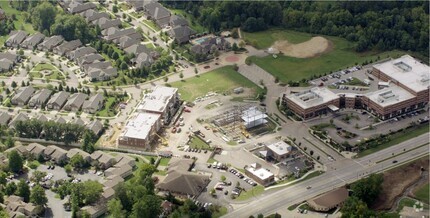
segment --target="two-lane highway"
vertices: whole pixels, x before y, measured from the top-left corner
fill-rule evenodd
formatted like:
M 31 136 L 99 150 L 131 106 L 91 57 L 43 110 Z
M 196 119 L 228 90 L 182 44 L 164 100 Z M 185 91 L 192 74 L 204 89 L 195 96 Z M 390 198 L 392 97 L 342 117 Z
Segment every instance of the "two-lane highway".
M 367 156 L 356 160 L 343 160 L 337 166 L 335 170 L 331 170 L 320 176 L 280 190 L 269 194 L 263 195 L 259 198 L 242 206 L 236 206 L 237 209 L 225 215 L 224 217 L 247 217 L 251 215 L 255 215 L 260 213 L 267 215 L 282 210 L 295 203 L 301 202 L 336 188 L 355 181 L 371 174 L 381 172 L 392 167 L 429 154 L 428 146 L 420 146 L 429 142 L 429 133 L 420 136 L 399 144 Z M 311 186 L 311 189 L 306 189 L 307 186 Z M 393 157 L 393 153 L 398 156 Z M 414 148 L 418 148 L 411 151 L 409 151 Z M 393 162 L 394 158 L 397 162 Z

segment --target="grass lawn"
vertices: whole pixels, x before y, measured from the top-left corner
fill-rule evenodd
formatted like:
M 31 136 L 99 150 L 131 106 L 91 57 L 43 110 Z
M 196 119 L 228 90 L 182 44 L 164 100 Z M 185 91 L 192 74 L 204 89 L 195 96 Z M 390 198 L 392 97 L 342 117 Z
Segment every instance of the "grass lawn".
M 160 163 L 159 161 L 159 166 L 167 166 L 169 162 L 171 159 L 169 158 L 161 158 Z
M 412 138 L 414 138 L 426 133 L 430 131 L 429 125 L 422 125 L 417 128 L 411 128 L 401 133 L 397 133 L 390 136 L 390 141 L 386 143 L 380 145 L 376 147 L 367 149 L 360 153 L 356 155 L 357 158 L 362 157 L 381 150 L 408 140 Z
M 4 44 L 8 36 L 6 35 L 4 36 L 0 36 L 0 48 L 4 47 Z
M 211 217 L 213 218 L 217 218 L 222 216 L 226 214 L 228 213 L 226 212 L 228 212 L 226 207 L 219 207 L 218 209 L 217 207 L 215 211 L 212 211 Z
M 269 48 L 275 41 L 280 40 L 287 40 L 291 43 L 295 44 L 307 41 L 311 39 L 313 35 L 306 33 L 298 32 L 289 30 L 275 29 L 270 29 L 270 30 L 258 32 L 250 33 L 241 31 L 243 37 L 245 41 L 249 43 L 258 49 L 262 49 Z
M 260 195 L 264 192 L 264 187 L 260 185 L 258 185 L 246 191 L 242 191 L 241 194 L 234 200 L 241 201 L 246 200 L 252 197 Z
M 149 20 L 142 20 L 142 22 L 150 27 L 152 27 L 154 30 L 159 31 L 161 30 L 153 21 Z
M 191 14 L 188 13 L 183 10 L 179 9 L 170 9 L 173 14 L 180 15 L 185 18 L 188 22 L 189 26 L 198 33 L 202 33 L 207 31 L 207 29 L 201 25 L 200 26 L 199 22 L 196 22 L 197 19 Z
M 105 106 L 102 111 L 100 111 L 96 113 L 97 116 L 106 117 L 111 117 L 115 116 L 116 112 L 115 107 L 116 107 L 115 102 L 115 97 L 109 97 L 106 99 Z
M 358 53 L 354 51 L 355 44 L 344 39 L 336 37 L 324 36 L 333 43 L 333 50 L 320 56 L 311 58 L 297 58 L 280 55 L 276 58 L 270 56 L 262 57 L 262 58 L 253 56 L 248 58 L 254 63 L 261 67 L 285 83 L 292 81 L 299 81 L 303 79 L 307 79 L 311 76 L 316 75 L 321 75 L 349 67 L 354 65 L 363 63 L 365 61 L 376 60 L 379 55 L 382 58 L 402 56 L 405 52 L 396 50 L 387 52 L 372 52 Z M 309 38 L 313 35 L 309 34 L 291 31 L 286 31 L 285 36 L 286 38 L 296 32 L 297 36 L 290 36 L 292 41 L 296 41 L 305 40 L 307 34 Z M 266 42 L 263 41 L 265 45 L 270 45 L 273 40 L 268 37 Z M 262 37 L 266 35 L 267 31 L 259 33 Z
M 10 1 L 0 1 L 0 8 L 2 8 L 5 12 L 7 16 L 10 16 L 15 13 L 16 19 L 14 22 L 15 28 L 18 30 L 22 29 L 28 33 L 31 34 L 35 32 L 31 24 L 24 22 L 22 14 L 22 12 L 10 7 L 9 2 Z M 3 46 L 3 43 L 0 45 Z
M 40 63 L 36 65 L 31 71 L 43 71 L 47 70 L 52 71 L 58 71 L 54 66 L 48 63 Z
M 254 92 L 259 93 L 263 91 L 260 87 L 256 85 L 249 80 L 244 77 L 233 69 L 233 66 L 225 66 L 212 71 L 201 75 L 197 77 L 193 77 L 183 81 L 178 81 L 170 84 L 172 86 L 178 88 L 182 98 L 186 101 L 191 101 L 198 97 L 206 94 L 211 91 L 216 92 L 223 93 L 231 91 L 235 88 L 239 87 L 243 87 L 252 88 Z
M 191 139 L 190 148 L 192 148 L 205 150 L 209 150 L 210 148 L 210 146 L 205 142 L 204 141 L 197 137 L 193 137 L 192 141 Z
M 400 200 L 397 210 L 397 212 L 400 212 L 405 206 L 409 207 L 413 207 L 413 206 L 417 201 L 413 199 L 409 198 L 404 198 Z M 423 205 L 424 209 L 428 209 L 429 208 L 428 205 L 425 204 Z M 418 205 L 417 206 L 418 208 Z
M 44 76 L 39 72 L 30 72 L 31 77 L 36 78 L 41 78 Z
M 211 163 L 211 164 L 215 162 L 216 162 L 218 161 L 213 158 L 209 158 L 207 161 L 207 163 Z
M 429 204 L 429 183 L 426 184 L 418 189 L 414 193 L 417 199 L 425 203 Z

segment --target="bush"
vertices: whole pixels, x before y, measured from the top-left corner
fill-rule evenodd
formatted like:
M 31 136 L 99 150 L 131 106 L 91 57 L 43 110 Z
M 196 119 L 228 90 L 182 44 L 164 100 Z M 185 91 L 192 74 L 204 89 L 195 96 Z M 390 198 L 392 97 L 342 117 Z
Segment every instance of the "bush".
M 34 170 L 35 169 L 39 166 L 40 166 L 40 164 L 37 160 L 33 160 L 35 161 L 32 161 L 28 163 L 28 167 Z

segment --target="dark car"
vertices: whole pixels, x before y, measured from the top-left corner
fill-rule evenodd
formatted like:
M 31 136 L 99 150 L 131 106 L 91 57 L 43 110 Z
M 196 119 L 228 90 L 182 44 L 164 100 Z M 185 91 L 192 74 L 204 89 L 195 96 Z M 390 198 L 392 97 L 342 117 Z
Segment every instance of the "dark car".
M 398 161 L 397 160 L 393 160 L 392 163 L 397 163 Z
M 264 103 L 260 103 L 260 106 L 264 106 L 265 108 L 266 104 Z

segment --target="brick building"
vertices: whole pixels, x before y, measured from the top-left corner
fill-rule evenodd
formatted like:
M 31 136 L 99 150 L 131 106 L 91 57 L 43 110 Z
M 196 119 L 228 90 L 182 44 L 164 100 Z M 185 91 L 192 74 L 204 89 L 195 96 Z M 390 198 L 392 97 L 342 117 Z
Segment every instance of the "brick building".
M 128 121 L 121 134 L 118 139 L 118 146 L 120 147 L 146 150 L 150 148 L 150 143 L 153 139 L 156 133 L 161 127 L 161 115 L 157 114 L 145 113 L 135 113 Z

